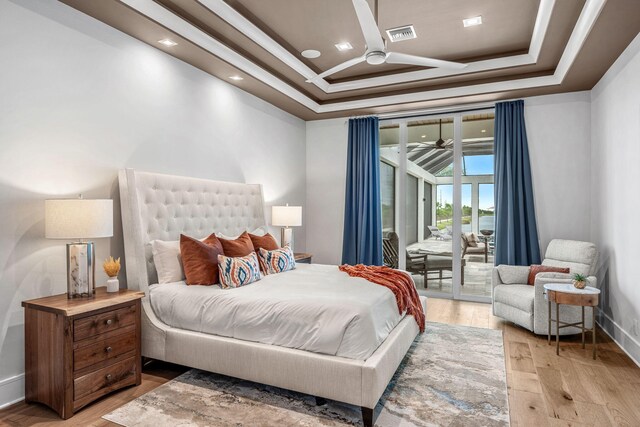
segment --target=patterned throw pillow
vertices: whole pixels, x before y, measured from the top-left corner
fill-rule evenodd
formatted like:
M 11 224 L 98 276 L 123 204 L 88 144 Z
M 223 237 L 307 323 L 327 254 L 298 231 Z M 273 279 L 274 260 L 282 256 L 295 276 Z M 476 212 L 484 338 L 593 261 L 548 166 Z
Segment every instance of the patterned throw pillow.
M 219 276 L 220 282 L 223 288 L 235 288 L 249 284 L 254 282 L 260 280 L 260 270 L 258 260 L 254 251 L 248 255 L 243 257 L 229 257 L 222 255 L 218 255 L 218 260 Z
M 276 274 L 294 269 L 296 265 L 294 255 L 289 246 L 284 246 L 286 247 L 269 251 L 262 248 L 260 248 L 260 263 L 265 274 Z

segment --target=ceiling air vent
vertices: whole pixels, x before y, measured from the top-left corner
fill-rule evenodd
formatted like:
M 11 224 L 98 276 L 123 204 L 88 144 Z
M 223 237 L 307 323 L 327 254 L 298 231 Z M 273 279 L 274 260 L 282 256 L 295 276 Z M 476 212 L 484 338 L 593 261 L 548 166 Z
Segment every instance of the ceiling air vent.
M 417 36 L 415 31 L 413 25 L 408 25 L 400 27 L 385 30 L 391 42 L 397 42 L 411 39 L 415 39 Z

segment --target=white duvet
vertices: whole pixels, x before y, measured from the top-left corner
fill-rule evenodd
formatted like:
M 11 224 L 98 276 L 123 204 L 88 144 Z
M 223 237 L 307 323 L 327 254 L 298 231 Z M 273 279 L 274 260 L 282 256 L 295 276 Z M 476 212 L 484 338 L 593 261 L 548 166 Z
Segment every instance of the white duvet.
M 298 264 L 295 270 L 279 274 L 264 276 L 262 280 L 237 289 L 221 289 L 217 286 L 187 286 L 184 281 L 150 286 L 150 300 L 154 311 L 161 321 L 173 327 L 222 336 L 304 350 L 354 359 L 365 360 L 372 354 L 405 315 L 398 313 L 397 303 L 392 292 L 386 288 L 363 279 L 351 277 L 334 266 L 314 264 Z

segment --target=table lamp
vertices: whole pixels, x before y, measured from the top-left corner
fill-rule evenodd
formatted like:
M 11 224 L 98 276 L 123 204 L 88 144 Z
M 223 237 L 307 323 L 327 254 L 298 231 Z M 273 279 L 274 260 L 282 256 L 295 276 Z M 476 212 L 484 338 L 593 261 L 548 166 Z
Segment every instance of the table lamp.
M 293 250 L 293 230 L 289 227 L 302 226 L 302 206 L 289 206 L 288 204 L 285 206 L 272 206 L 272 225 L 283 227 L 281 230 L 281 246 L 283 247 L 289 244 Z
M 67 243 L 66 247 L 67 261 L 67 290 L 68 298 L 85 297 L 93 297 L 95 290 L 95 251 L 93 242 L 85 242 L 81 239 L 111 237 L 113 233 L 113 201 L 108 199 L 83 199 L 81 197 L 77 199 L 54 199 L 45 201 L 45 238 L 54 239 L 77 240 L 73 243 Z

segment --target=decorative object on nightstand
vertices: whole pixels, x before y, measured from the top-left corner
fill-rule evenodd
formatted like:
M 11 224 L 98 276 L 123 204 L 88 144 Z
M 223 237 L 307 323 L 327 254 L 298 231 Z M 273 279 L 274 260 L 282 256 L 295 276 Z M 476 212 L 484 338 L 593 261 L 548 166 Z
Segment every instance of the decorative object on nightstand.
M 93 299 L 70 299 L 64 294 L 22 302 L 25 312 L 25 401 L 42 403 L 53 409 L 64 419 L 68 419 L 77 411 L 105 394 L 127 386 L 141 383 L 141 299 L 145 293 L 136 291 L 121 290 L 116 293 L 107 293 L 105 287 L 97 288 Z
M 281 231 L 281 247 L 288 245 L 293 249 L 293 230 L 289 227 L 302 226 L 302 206 L 289 206 L 288 204 L 285 206 L 272 206 L 272 225 L 283 227 Z
M 45 201 L 45 238 L 55 239 L 80 240 L 66 245 L 67 261 L 67 294 L 69 298 L 93 296 L 95 289 L 95 251 L 93 242 L 84 242 L 80 239 L 111 237 L 113 233 L 113 201 L 108 199 L 97 199 L 91 200 L 83 199 L 81 195 L 79 199 L 54 199 Z
M 556 325 L 555 336 L 556 334 L 556 354 L 559 355 L 559 331 L 561 328 L 574 327 L 581 329 L 582 337 L 582 348 L 585 349 L 585 333 L 588 329 L 585 328 L 585 307 L 592 307 L 592 342 L 593 348 L 592 352 L 594 361 L 596 358 L 596 336 L 595 307 L 598 306 L 600 290 L 596 288 L 587 286 L 581 289 L 576 287 L 570 283 L 548 283 L 544 285 L 545 295 L 548 301 L 548 308 L 549 312 L 548 321 L 548 342 L 550 345 L 551 337 L 551 325 L 554 321 Z M 561 321 L 559 316 L 561 304 L 576 306 L 580 306 L 582 314 L 580 322 L 570 323 Z M 555 302 L 555 320 L 551 317 L 552 302 Z
M 107 281 L 107 292 L 111 293 L 119 291 L 119 281 L 117 277 L 121 267 L 120 262 L 120 258 L 115 260 L 112 256 L 103 262 L 103 268 L 105 272 L 109 278 Z
M 297 263 L 310 264 L 312 263 L 312 254 L 308 253 L 294 253 L 295 262 Z

